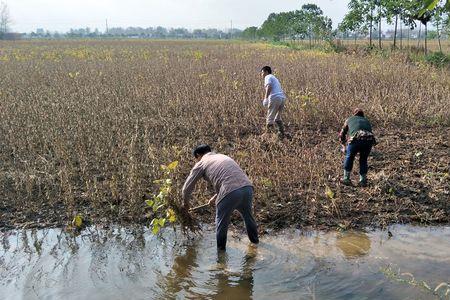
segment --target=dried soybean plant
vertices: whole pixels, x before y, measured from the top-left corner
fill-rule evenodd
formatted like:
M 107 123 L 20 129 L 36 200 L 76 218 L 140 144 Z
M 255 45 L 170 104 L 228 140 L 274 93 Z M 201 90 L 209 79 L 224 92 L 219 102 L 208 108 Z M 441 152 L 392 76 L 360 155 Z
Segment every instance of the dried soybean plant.
M 388 136 L 379 148 L 389 155 L 402 145 L 395 143 L 397 132 L 417 132 L 432 127 L 423 136 L 430 134 L 435 138 L 448 127 L 450 118 L 447 106 L 450 89 L 448 72 L 423 65 L 414 65 L 392 59 L 350 56 L 312 51 L 296 51 L 259 44 L 212 42 L 160 41 L 23 41 L 15 43 L 1 42 L 0 65 L 0 151 L 2 196 L 0 202 L 4 225 L 15 226 L 31 222 L 40 226 L 65 224 L 78 214 L 95 222 L 150 222 L 141 196 L 149 191 L 157 192 L 159 186 L 153 181 L 161 178 L 160 166 L 178 160 L 177 174 L 172 183 L 173 202 L 179 203 L 179 190 L 191 167 L 186 150 L 201 142 L 207 142 L 217 150 L 235 158 L 250 176 L 256 186 L 255 205 L 259 221 L 269 223 L 280 219 L 288 225 L 293 223 L 314 224 L 351 217 L 365 208 L 368 215 L 377 215 L 382 211 L 364 203 L 369 198 L 388 199 L 383 187 L 351 192 L 356 197 L 350 197 L 338 184 L 341 168 L 341 158 L 337 152 L 336 132 L 343 121 L 356 105 L 365 109 L 379 133 Z M 265 111 L 260 104 L 262 85 L 258 70 L 266 64 L 272 65 L 288 96 L 285 120 L 291 139 L 282 142 L 262 137 Z M 430 162 L 414 165 L 427 173 L 430 165 L 438 175 L 423 184 L 435 192 L 436 203 L 443 204 L 446 191 L 445 162 L 421 150 Z M 426 149 L 426 141 L 417 144 L 419 137 L 405 141 L 405 152 L 414 144 Z M 432 211 L 426 204 L 418 203 L 413 208 L 421 213 Z M 332 204 L 324 193 L 326 185 L 335 193 Z M 397 197 L 395 201 L 409 205 L 406 198 Z M 439 205 L 433 213 L 436 217 L 443 210 Z M 185 152 L 174 157 L 174 147 Z M 171 205 L 177 215 L 183 215 L 176 205 Z M 378 168 L 385 168 L 387 161 L 378 163 Z M 405 212 L 406 218 L 413 213 Z

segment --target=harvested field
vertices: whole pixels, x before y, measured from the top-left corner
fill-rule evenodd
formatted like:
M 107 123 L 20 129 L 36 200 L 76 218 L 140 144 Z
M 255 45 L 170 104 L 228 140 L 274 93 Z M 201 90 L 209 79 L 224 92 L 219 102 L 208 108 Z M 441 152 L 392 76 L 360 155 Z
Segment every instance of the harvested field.
M 255 211 L 259 224 L 277 228 L 289 226 L 344 227 L 383 226 L 393 223 L 450 223 L 449 135 L 450 115 L 450 74 L 446 71 L 393 58 L 363 57 L 294 50 L 262 44 L 210 42 L 161 41 L 38 41 L 32 42 L 0 43 L 0 181 L 0 228 L 58 226 L 70 223 L 76 213 L 90 223 L 124 222 L 133 223 L 150 222 L 152 215 L 142 197 L 158 189 L 152 182 L 163 177 L 160 165 L 179 160 L 179 166 L 173 176 L 172 198 L 178 199 L 180 189 L 193 163 L 190 153 L 192 147 L 201 142 L 212 144 L 216 151 L 233 156 L 256 184 Z M 356 105 L 363 108 L 374 126 L 379 142 L 369 161 L 369 188 L 341 187 L 342 160 L 337 135 L 341 125 Z M 280 141 L 274 136 L 262 135 L 265 112 L 261 105 L 262 85 L 258 70 L 266 64 L 273 66 L 288 96 L 285 118 L 290 139 Z M 203 183 L 197 190 L 193 205 L 200 204 L 208 199 Z M 199 219 L 212 222 L 214 214 L 204 212 Z M 357 164 L 352 177 L 356 180 Z

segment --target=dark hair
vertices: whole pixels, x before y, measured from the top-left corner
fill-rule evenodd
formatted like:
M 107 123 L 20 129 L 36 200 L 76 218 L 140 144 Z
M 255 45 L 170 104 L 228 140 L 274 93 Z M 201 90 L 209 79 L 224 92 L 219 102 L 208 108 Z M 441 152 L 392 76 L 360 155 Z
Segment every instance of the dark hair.
M 358 108 L 357 107 L 354 111 L 354 115 L 357 116 L 359 116 L 364 117 L 364 113 L 362 109 Z
M 203 144 L 201 144 L 194 148 L 193 153 L 194 157 L 196 158 L 212 151 L 209 145 Z
M 265 66 L 260 70 L 266 72 L 269 74 L 272 74 L 272 70 L 270 66 Z

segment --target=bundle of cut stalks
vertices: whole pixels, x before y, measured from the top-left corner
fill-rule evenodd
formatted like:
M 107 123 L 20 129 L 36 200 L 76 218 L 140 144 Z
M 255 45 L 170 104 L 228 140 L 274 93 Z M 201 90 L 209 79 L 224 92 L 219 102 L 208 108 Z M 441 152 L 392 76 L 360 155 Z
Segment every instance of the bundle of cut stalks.
M 181 229 L 184 234 L 193 233 L 198 233 L 201 229 L 199 222 L 190 211 L 185 209 L 179 202 L 172 198 L 169 198 L 168 202 L 168 206 L 174 211 L 177 217 L 178 222 L 180 225 Z

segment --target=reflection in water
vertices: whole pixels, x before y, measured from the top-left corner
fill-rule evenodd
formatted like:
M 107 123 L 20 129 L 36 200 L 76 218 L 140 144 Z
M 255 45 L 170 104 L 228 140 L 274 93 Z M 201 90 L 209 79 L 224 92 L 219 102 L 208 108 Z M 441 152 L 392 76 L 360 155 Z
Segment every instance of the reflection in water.
M 216 258 L 215 265 L 209 268 L 209 275 L 203 285 L 196 281 L 196 272 L 200 268 L 201 260 L 199 263 L 199 253 L 202 253 L 201 243 L 197 240 L 184 247 L 185 249 L 184 253 L 175 257 L 171 270 L 158 285 L 162 288 L 161 298 L 166 299 L 176 298 L 177 295 L 182 295 L 182 298 L 190 298 L 197 299 L 203 295 L 207 295 L 216 299 L 227 299 L 232 295 L 237 299 L 251 299 L 253 290 L 253 273 L 257 253 L 257 249 L 254 245 L 249 245 L 246 253 L 242 253 L 242 257 L 240 265 L 240 270 L 236 271 L 230 270 L 230 260 L 233 259 L 227 252 L 220 251 L 216 253 Z
M 164 285 L 162 286 L 164 298 L 174 297 L 188 287 L 194 286 L 191 279 L 193 272 L 198 266 L 196 262 L 197 260 L 197 249 L 199 245 L 197 241 L 186 247 L 185 254 L 175 257 L 173 262 L 172 269 L 169 274 L 165 276 Z
M 228 299 L 232 295 L 237 299 L 251 299 L 253 294 L 253 289 L 254 283 L 253 272 L 256 260 L 257 252 L 257 247 L 249 244 L 247 252 L 242 258 L 241 267 L 241 273 L 231 273 L 227 272 L 228 254 L 225 252 L 218 252 L 217 264 L 224 270 L 216 274 L 216 278 L 217 294 L 215 299 Z
M 433 289 L 450 278 L 450 228 L 423 228 L 398 226 L 390 229 L 395 235 L 389 239 L 386 232 L 305 232 L 290 230 L 275 235 L 263 237 L 259 245 L 246 244 L 235 236 L 229 240 L 227 253 L 218 253 L 216 249 L 214 230 L 206 230 L 202 236 L 187 238 L 172 230 L 166 230 L 161 237 L 154 237 L 144 228 L 120 228 L 102 229 L 90 228 L 77 235 L 67 233 L 60 229 L 13 231 L 2 233 L 0 240 L 0 299 L 203 299 L 380 299 L 435 299 L 432 292 L 387 278 L 381 270 L 389 266 L 400 273 L 411 273 L 418 282 L 424 281 Z
M 338 233 L 336 239 L 336 245 L 342 252 L 347 258 L 354 258 L 363 256 L 368 254 L 370 250 L 371 242 L 369 238 L 366 233 L 362 232 L 355 232 L 351 231 L 349 232 Z

